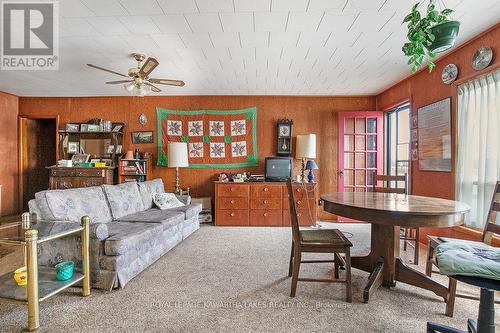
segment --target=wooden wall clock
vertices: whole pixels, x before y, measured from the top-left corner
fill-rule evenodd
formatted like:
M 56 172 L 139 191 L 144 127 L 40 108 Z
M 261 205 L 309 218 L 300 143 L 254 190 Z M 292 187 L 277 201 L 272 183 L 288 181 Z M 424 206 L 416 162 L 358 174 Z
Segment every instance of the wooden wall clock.
M 292 148 L 292 131 L 293 121 L 285 118 L 286 119 L 279 119 L 277 123 L 277 151 L 276 156 L 291 156 Z

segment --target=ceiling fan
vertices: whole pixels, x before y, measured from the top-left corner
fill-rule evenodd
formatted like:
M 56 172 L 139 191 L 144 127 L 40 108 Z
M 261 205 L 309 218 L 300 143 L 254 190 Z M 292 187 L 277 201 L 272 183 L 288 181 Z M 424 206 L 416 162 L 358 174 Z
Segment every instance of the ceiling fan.
M 161 89 L 152 84 L 161 84 L 165 85 L 178 86 L 180 87 L 186 84 L 180 80 L 162 79 L 150 78 L 149 75 L 160 63 L 153 57 L 148 57 L 145 62 L 145 55 L 140 53 L 132 53 L 131 55 L 137 62 L 137 67 L 130 68 L 128 71 L 128 75 L 122 74 L 115 71 L 111 70 L 91 64 L 87 64 L 87 66 L 114 74 L 128 78 L 127 80 L 109 81 L 105 84 L 124 84 L 124 88 L 130 93 L 141 96 L 143 96 L 147 94 L 149 90 L 156 92 L 161 92 Z M 143 61 L 144 63 L 140 66 Z

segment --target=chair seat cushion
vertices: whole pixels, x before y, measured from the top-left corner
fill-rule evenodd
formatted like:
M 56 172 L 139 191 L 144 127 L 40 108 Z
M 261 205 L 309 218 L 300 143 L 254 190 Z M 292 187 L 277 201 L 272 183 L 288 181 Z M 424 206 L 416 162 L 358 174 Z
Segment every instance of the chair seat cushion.
M 322 229 L 320 230 L 300 230 L 301 239 L 303 243 L 320 243 L 325 244 L 340 245 L 344 244 L 349 245 L 349 243 L 346 243 L 337 233 L 337 229 Z
M 452 239 L 439 245 L 436 249 L 436 259 L 440 273 L 449 276 L 458 275 L 478 277 L 489 279 L 500 280 L 500 248 L 490 246 L 481 242 L 465 241 Z
M 175 225 L 179 225 L 183 222 L 185 218 L 185 214 L 181 212 L 170 209 L 168 210 L 163 210 L 156 208 L 152 208 L 147 210 L 127 215 L 118 219 L 117 221 L 122 222 L 128 222 L 151 223 L 158 223 L 163 225 L 164 229 Z
M 127 253 L 129 251 L 136 251 L 139 253 L 146 251 L 154 244 L 157 237 L 161 237 L 163 228 L 162 224 L 156 223 L 140 223 L 118 222 L 111 222 L 108 226 L 109 237 L 105 240 L 104 249 L 106 255 L 119 255 Z

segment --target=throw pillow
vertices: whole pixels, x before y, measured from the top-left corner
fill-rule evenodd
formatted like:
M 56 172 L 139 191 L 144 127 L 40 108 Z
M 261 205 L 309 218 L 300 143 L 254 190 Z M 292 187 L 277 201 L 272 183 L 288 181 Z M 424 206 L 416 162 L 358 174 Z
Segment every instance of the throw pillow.
M 174 193 L 153 193 L 152 197 L 154 202 L 157 207 L 163 210 L 168 209 L 184 206 L 182 202 L 178 200 Z

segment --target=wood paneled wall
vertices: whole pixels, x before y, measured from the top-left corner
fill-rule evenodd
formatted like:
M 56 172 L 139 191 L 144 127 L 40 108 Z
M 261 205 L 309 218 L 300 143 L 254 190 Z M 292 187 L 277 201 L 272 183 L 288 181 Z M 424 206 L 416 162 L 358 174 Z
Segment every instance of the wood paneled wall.
M 77 98 L 53 98 L 19 97 L 19 114 L 25 116 L 50 116 L 59 115 L 60 124 L 71 122 L 83 122 L 93 118 L 102 118 L 126 123 L 126 132 L 123 149 L 138 149 L 152 152 L 156 161 L 157 153 L 156 107 L 186 110 L 205 109 L 236 109 L 257 106 L 257 123 L 259 162 L 259 167 L 232 169 L 181 169 L 181 185 L 191 187 L 193 196 L 204 196 L 213 195 L 213 185 L 211 181 L 217 178 L 219 172 L 225 171 L 236 172 L 249 171 L 253 173 L 264 173 L 263 158 L 275 155 L 276 139 L 276 121 L 280 118 L 290 118 L 294 120 L 293 134 L 316 133 L 318 138 L 318 155 L 317 162 L 319 166 L 318 176 L 320 184 L 320 192 L 333 191 L 337 189 L 337 113 L 343 111 L 372 111 L 376 108 L 375 97 L 309 97 L 275 96 L 150 96 L 146 97 L 99 97 Z M 155 144 L 131 145 L 130 131 L 153 130 L 155 134 Z M 173 188 L 174 170 L 164 167 L 155 167 L 153 169 L 153 177 L 162 177 L 167 187 Z M 145 113 L 149 122 L 144 126 L 140 125 L 138 119 L 141 113 Z M 294 172 L 298 173 L 301 165 L 297 161 Z
M 0 171 L 1 199 L 0 216 L 10 215 L 18 212 L 18 157 L 17 153 L 18 149 L 18 134 L 17 130 L 18 104 L 18 97 L 8 94 L 0 92 L 0 158 L 1 164 Z
M 495 55 L 490 68 L 497 66 L 500 62 L 500 24 L 498 24 L 448 54 L 436 63 L 436 67 L 431 74 L 425 69 L 391 87 L 377 96 L 377 105 L 379 110 L 385 110 L 404 100 L 411 100 L 413 113 L 419 108 L 431 103 L 452 96 L 452 138 L 456 133 L 457 108 L 456 101 L 456 85 L 445 85 L 441 80 L 441 74 L 444 67 L 448 64 L 453 63 L 457 65 L 459 70 L 458 80 L 473 78 L 476 72 L 471 65 L 471 60 L 474 53 L 479 47 L 488 46 L 492 48 Z M 441 172 L 419 171 L 418 164 L 415 160 L 412 164 L 412 193 L 420 195 L 454 199 L 455 172 Z M 421 231 L 421 239 L 424 240 L 427 233 L 452 236 L 464 236 L 451 229 L 433 229 Z M 456 163 L 456 141 L 452 140 L 452 166 Z

